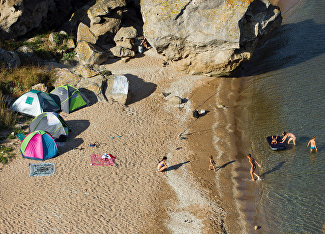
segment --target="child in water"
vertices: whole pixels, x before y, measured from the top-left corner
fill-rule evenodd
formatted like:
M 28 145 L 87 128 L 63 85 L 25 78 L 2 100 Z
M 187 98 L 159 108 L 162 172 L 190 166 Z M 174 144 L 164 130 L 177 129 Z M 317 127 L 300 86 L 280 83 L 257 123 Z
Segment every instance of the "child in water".
M 213 170 L 216 171 L 215 164 L 216 166 L 216 164 L 212 156 L 210 156 L 210 159 L 209 170 Z
M 292 141 L 295 146 L 296 144 L 296 138 L 294 134 L 292 133 L 288 133 L 284 131 L 283 133 L 282 131 L 282 135 L 283 137 L 281 143 L 282 143 L 288 138 L 289 138 L 288 143 L 289 145 L 291 141 Z
M 272 139 L 271 144 L 277 144 L 277 136 L 272 136 Z
M 316 138 L 316 136 L 313 136 L 311 140 L 308 142 L 307 147 L 310 145 L 310 152 L 312 152 L 314 150 L 317 152 L 316 140 L 315 142 Z
M 252 181 L 256 181 L 255 180 L 254 174 L 256 176 L 258 180 L 260 180 L 260 176 L 257 175 L 255 171 L 256 167 L 256 163 L 260 168 L 262 166 L 250 155 L 252 154 L 248 154 L 247 157 L 249 159 L 249 163 L 251 164 L 250 174 L 251 174 Z

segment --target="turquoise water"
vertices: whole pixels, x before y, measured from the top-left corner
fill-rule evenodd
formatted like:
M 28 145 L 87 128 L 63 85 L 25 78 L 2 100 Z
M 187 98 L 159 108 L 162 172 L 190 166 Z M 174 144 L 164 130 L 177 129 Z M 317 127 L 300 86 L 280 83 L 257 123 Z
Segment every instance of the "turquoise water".
M 325 94 L 325 0 L 309 0 L 299 4 L 285 14 L 282 26 L 267 43 L 257 50 L 255 59 L 245 66 L 242 73 L 246 77 L 242 91 L 242 95 L 250 98 L 249 113 L 249 125 L 251 148 L 253 155 L 264 166 L 260 172 L 265 179 L 258 184 L 259 194 L 256 199 L 256 206 L 265 223 L 261 232 L 266 233 L 321 233 L 325 231 Z M 283 131 L 292 132 L 297 136 L 297 145 L 285 151 L 277 152 L 271 150 L 266 142 L 265 136 L 279 134 Z M 306 146 L 310 138 L 315 135 L 318 148 L 318 153 L 310 153 Z

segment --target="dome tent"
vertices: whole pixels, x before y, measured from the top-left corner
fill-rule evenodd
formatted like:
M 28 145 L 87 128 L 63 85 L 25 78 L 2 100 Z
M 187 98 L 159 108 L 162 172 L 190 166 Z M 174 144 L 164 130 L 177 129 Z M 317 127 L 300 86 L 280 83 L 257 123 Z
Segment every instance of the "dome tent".
M 41 130 L 37 130 L 28 134 L 24 139 L 21 144 L 21 152 L 23 157 L 26 158 L 38 160 L 46 160 L 54 157 L 58 155 L 58 149 L 56 144 L 54 140 L 49 133 L 46 132 Z
M 49 95 L 43 92 L 36 90 L 32 90 L 22 95 L 12 104 L 11 109 L 14 111 L 18 112 L 32 116 L 37 116 L 42 113 L 45 112 L 55 112 L 60 110 L 59 106 L 56 103 Z
M 72 86 L 67 84 L 68 85 L 63 85 L 58 87 L 52 91 L 50 92 L 50 96 L 55 100 L 57 104 L 61 106 L 61 109 L 63 112 L 70 113 L 74 111 L 83 107 L 88 106 L 89 101 L 88 100 L 78 89 Z
M 46 112 L 42 113 L 32 120 L 29 127 L 30 132 L 32 132 L 36 130 L 42 130 L 47 132 L 50 133 L 53 138 L 57 139 L 64 140 L 65 137 L 68 136 L 70 128 L 60 115 L 54 112 Z

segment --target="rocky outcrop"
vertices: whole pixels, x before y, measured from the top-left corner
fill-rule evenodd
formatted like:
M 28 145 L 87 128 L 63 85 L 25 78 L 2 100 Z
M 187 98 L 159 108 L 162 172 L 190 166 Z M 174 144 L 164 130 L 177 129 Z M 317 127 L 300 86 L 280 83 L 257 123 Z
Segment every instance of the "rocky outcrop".
M 7 51 L 0 48 L 0 63 L 4 63 L 7 67 L 11 69 L 14 68 L 19 67 L 21 64 L 20 58 L 19 58 L 18 54 L 12 51 Z
M 82 91 L 93 104 L 98 101 L 105 102 L 109 100 L 113 100 L 125 105 L 128 95 L 129 84 L 126 77 L 122 75 L 112 75 L 111 72 L 105 70 L 101 71 L 95 70 L 88 66 L 82 65 L 76 66 L 78 67 L 68 69 L 66 68 L 55 68 L 54 71 L 56 78 L 54 85 L 56 87 L 67 84 L 74 86 Z
M 44 83 L 40 83 L 38 84 L 37 84 L 31 87 L 32 90 L 37 90 L 47 93 L 48 92 L 48 88 Z
M 243 0 L 239 1 L 227 0 L 217 0 L 211 1 L 195 0 L 173 1 L 151 0 L 141 0 L 141 10 L 144 22 L 144 34 L 151 45 L 156 48 L 157 52 L 165 56 L 166 60 L 173 61 L 183 70 L 192 74 L 203 74 L 218 75 L 227 73 L 232 71 L 240 64 L 251 57 L 257 42 L 261 36 L 266 34 L 275 27 L 280 25 L 281 21 L 281 16 L 280 11 L 266 0 Z
M 61 25 L 69 16 L 73 10 L 73 5 L 76 0 L 67 0 L 63 1 L 49 0 L 19 0 L 17 1 L 0 1 L 0 38 L 5 39 L 14 39 L 26 34 L 34 29 L 38 29 L 44 26 L 48 28 L 53 28 Z

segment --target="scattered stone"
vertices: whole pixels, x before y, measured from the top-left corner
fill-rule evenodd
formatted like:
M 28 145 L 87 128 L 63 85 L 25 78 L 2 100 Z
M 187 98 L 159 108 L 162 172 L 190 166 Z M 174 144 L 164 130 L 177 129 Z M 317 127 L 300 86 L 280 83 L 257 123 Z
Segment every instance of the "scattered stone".
M 48 92 L 48 88 L 44 83 L 41 83 L 37 84 L 33 86 L 32 87 L 33 90 L 37 90 L 47 93 Z
M 7 66 L 10 69 L 18 67 L 21 65 L 21 62 L 19 57 L 18 54 L 12 51 L 7 51 L 3 49 L 0 48 L 0 62 L 4 62 Z
M 32 48 L 26 45 L 19 47 L 16 51 L 21 61 L 21 64 L 24 65 L 35 64 L 35 65 L 40 63 L 41 61 L 41 59 L 37 56 Z
M 82 76 L 83 78 L 87 78 L 96 76 L 100 74 L 98 71 L 96 71 L 85 65 L 81 65 L 77 66 L 77 67 L 75 71 L 76 74 Z
M 71 39 L 67 39 L 65 42 L 66 45 L 68 49 L 74 49 L 76 46 L 74 40 L 70 38 Z
M 218 103 L 217 108 L 223 109 L 226 109 L 226 106 L 224 105 L 219 104 Z
M 170 93 L 162 92 L 162 95 L 165 97 L 169 96 L 171 93 L 169 92 Z
M 174 97 L 170 97 L 167 101 L 168 103 L 174 105 L 178 105 L 182 104 L 182 98 L 178 96 L 172 96 Z

